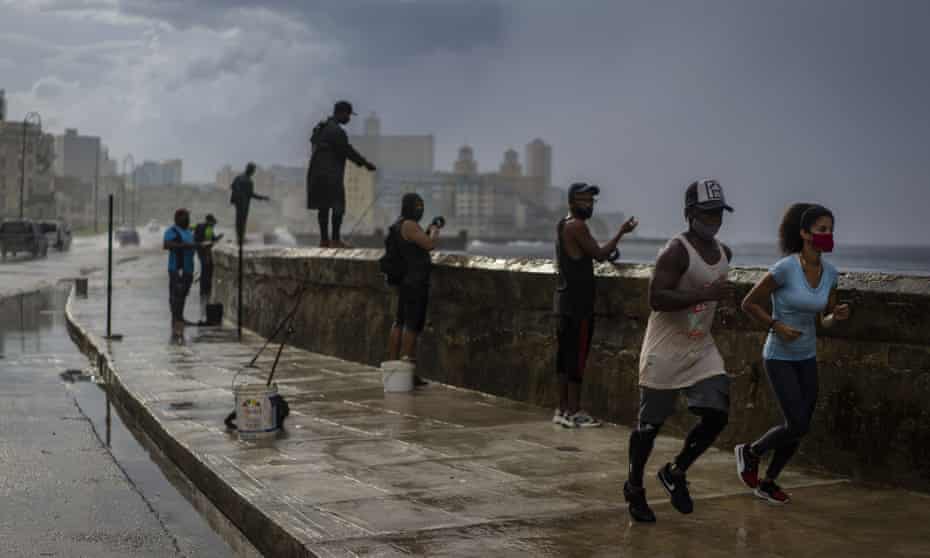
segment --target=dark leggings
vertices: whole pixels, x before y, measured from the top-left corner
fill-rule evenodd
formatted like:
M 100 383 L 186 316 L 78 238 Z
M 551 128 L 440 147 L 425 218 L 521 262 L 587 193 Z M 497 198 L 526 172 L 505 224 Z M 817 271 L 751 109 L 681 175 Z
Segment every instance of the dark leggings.
M 330 208 L 323 208 L 318 210 L 318 221 L 321 240 L 326 241 L 330 241 L 329 228 L 329 224 Z M 340 240 L 344 211 L 332 207 L 332 234 L 331 238 L 334 242 Z
M 766 477 L 774 481 L 799 447 L 801 440 L 809 430 L 818 395 L 818 371 L 816 358 L 799 361 L 765 360 L 764 365 L 774 393 L 782 410 L 785 422 L 773 428 L 752 444 L 751 449 L 754 454 L 761 457 L 770 450 L 775 451 L 767 470 Z

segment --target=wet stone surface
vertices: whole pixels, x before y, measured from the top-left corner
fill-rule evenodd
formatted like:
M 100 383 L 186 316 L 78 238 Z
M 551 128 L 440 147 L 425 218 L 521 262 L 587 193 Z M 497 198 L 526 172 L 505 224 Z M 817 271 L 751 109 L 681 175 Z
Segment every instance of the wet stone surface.
M 290 347 L 284 350 L 276 375 L 277 388 L 289 401 L 292 413 L 277 440 L 245 443 L 224 429 L 223 419 L 233 408 L 232 382 L 263 383 L 277 347 L 271 344 L 252 369 L 243 368 L 265 340 L 249 334 L 240 345 L 233 329 L 189 328 L 187 346 L 171 346 L 166 290 L 160 260 L 134 263 L 119 278 L 113 328 L 126 337 L 108 348 L 125 386 L 141 400 L 167 431 L 212 471 L 317 556 L 441 556 L 783 556 L 914 556 L 930 554 L 929 497 L 905 491 L 871 488 L 836 478 L 789 468 L 781 482 L 795 499 L 786 507 L 772 507 L 756 499 L 738 483 L 732 452 L 711 449 L 688 475 L 697 510 L 687 517 L 674 512 L 655 478 L 656 470 L 677 453 L 682 441 L 665 435 L 659 438 L 647 472 L 646 488 L 660 522 L 653 526 L 631 525 L 620 493 L 627 468 L 628 428 L 614 425 L 571 432 L 551 424 L 551 410 L 436 384 L 411 394 L 383 394 L 378 369 Z M 73 302 L 74 319 L 99 339 L 103 335 L 105 310 L 102 286 L 91 283 L 90 298 Z M 188 319 L 196 318 L 196 294 L 188 304 Z

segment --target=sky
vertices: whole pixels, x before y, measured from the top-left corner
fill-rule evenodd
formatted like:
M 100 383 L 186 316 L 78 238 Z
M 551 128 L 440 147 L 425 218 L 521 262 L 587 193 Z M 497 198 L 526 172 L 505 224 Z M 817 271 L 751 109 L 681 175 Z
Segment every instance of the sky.
M 362 117 L 376 110 L 384 133 L 430 133 L 436 135 L 438 168 L 449 169 L 460 144 L 473 145 L 481 170 L 496 170 L 507 147 L 523 153 L 524 145 L 537 136 L 553 145 L 555 183 L 592 180 L 603 187 L 597 210 L 618 210 L 639 217 L 642 235 L 670 235 L 682 229 L 682 190 L 694 178 L 717 177 L 737 212 L 727 216 L 723 236 L 750 242 L 771 240 L 785 206 L 796 201 L 822 202 L 837 213 L 837 242 L 930 244 L 923 217 L 930 198 L 930 2 L 919 0 L 577 0 L 266 0 L 0 0 L 0 88 L 6 88 L 11 119 L 39 110 L 46 129 L 58 133 L 67 127 L 103 137 L 117 161 L 130 152 L 136 160 L 184 157 L 186 179 L 209 181 L 225 163 L 306 164 L 308 130 L 342 97 L 351 100 Z

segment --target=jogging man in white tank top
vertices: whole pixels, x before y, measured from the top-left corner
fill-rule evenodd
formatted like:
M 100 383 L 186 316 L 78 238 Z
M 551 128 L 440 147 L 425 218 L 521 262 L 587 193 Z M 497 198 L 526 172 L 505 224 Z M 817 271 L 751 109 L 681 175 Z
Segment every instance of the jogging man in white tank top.
M 718 242 L 715 237 L 722 223 L 723 211 L 733 211 L 726 203 L 720 184 L 714 180 L 699 180 L 688 185 L 685 196 L 685 215 L 690 230 L 669 241 L 658 257 L 649 287 L 650 315 L 641 351 L 639 367 L 640 403 L 638 425 L 631 435 L 629 447 L 630 475 L 624 486 L 624 495 L 634 521 L 653 522 L 657 519 L 647 502 L 643 481 L 645 467 L 660 428 L 675 411 L 679 393 L 684 393 L 689 410 L 701 419 L 689 433 L 681 451 L 672 463 L 667 463 L 658 472 L 659 481 L 670 495 L 672 505 L 684 515 L 693 511 L 693 503 L 689 493 L 686 472 L 699 456 L 711 446 L 728 422 L 730 380 L 710 331 L 718 301 L 735 297 L 734 285 L 726 279 L 732 254 L 729 248 Z

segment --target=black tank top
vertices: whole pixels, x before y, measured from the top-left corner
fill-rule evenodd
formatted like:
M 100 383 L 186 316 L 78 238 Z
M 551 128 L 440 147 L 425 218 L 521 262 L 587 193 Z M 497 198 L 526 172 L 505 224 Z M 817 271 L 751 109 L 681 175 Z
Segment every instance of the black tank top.
M 432 266 L 429 251 L 417 245 L 415 242 L 404 239 L 402 233 L 400 236 L 400 253 L 406 265 L 406 272 L 403 279 L 402 284 L 409 286 L 417 286 L 428 285 Z M 403 220 L 397 222 L 398 233 L 402 227 Z
M 565 224 L 569 218 L 567 217 L 559 221 L 557 228 L 557 237 L 555 245 L 558 276 L 558 284 L 556 293 L 555 308 L 557 314 L 583 318 L 592 316 L 594 312 L 595 284 L 593 258 L 589 256 L 574 259 L 564 252 L 562 246 L 562 236 Z

